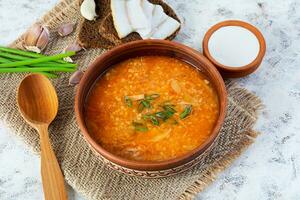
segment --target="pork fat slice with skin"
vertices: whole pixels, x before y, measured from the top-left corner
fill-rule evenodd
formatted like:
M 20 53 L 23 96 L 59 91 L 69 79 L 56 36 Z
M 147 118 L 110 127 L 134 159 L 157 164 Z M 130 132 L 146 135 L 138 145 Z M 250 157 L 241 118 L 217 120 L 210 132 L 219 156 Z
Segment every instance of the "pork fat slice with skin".
M 147 38 L 147 37 L 151 31 L 151 22 L 147 17 L 145 12 L 143 9 L 142 4 L 142 0 L 127 0 L 127 11 L 129 19 L 129 20 L 134 31 L 138 32 L 143 39 Z
M 158 26 L 164 22 L 168 17 L 169 16 L 165 14 L 163 8 L 159 5 L 155 5 L 154 12 L 153 10 L 152 22 L 151 26 L 152 30 L 153 33 L 154 31 L 154 29 L 158 28 Z
M 111 0 L 111 7 L 114 25 L 119 37 L 122 38 L 126 37 L 126 36 L 132 32 L 133 32 L 133 28 L 132 28 L 128 17 L 127 8 L 126 3 L 127 5 L 127 0 Z
M 150 2 L 147 1 L 149 0 L 142 0 L 142 7 L 148 20 L 151 22 L 152 22 L 152 18 L 155 6 L 155 5 L 150 3 Z
M 174 33 L 180 26 L 180 23 L 176 20 L 172 18 L 168 17 L 162 24 L 157 27 L 155 32 L 151 34 L 151 39 L 164 39 L 168 37 Z
M 111 0 L 111 6 L 114 23 L 114 25 L 120 38 L 124 38 L 125 37 L 132 32 L 137 32 L 144 39 L 165 39 L 171 35 L 180 27 L 180 23 L 176 20 L 168 16 L 160 5 L 156 5 L 152 4 L 146 0 Z

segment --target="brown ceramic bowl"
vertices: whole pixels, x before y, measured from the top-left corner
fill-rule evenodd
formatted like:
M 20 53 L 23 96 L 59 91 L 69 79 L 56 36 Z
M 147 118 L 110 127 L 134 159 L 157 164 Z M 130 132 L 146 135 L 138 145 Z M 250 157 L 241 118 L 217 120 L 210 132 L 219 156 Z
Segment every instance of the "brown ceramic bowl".
M 203 52 L 206 57 L 214 64 L 222 75 L 223 77 L 228 78 L 234 78 L 243 77 L 248 75 L 254 72 L 260 65 L 262 61 L 265 54 L 266 49 L 266 45 L 265 40 L 262 34 L 257 28 L 250 24 L 242 21 L 236 20 L 228 20 L 219 23 L 211 27 L 207 32 L 204 37 L 202 44 Z M 213 33 L 221 28 L 228 26 L 237 26 L 242 27 L 252 32 L 256 37 L 259 43 L 260 47 L 259 52 L 256 58 L 250 63 L 244 66 L 238 67 L 233 67 L 224 65 L 215 60 L 213 56 L 210 54 L 208 46 L 209 40 Z
M 89 67 L 82 78 L 78 87 L 75 99 L 75 110 L 77 121 L 84 137 L 96 154 L 109 166 L 117 170 L 130 175 L 140 176 L 148 178 L 154 178 L 167 176 L 175 174 L 185 170 L 190 167 L 198 163 L 202 154 L 210 147 L 216 138 L 224 121 L 227 103 L 227 95 L 224 82 L 219 73 L 209 60 L 208 60 L 200 53 L 193 49 L 178 43 L 161 40 L 141 40 L 139 41 L 131 42 L 114 48 L 98 57 Z M 190 64 L 205 74 L 215 88 L 219 98 L 220 111 L 219 116 L 211 135 L 205 143 L 187 154 L 170 160 L 156 162 L 142 161 L 133 161 L 119 157 L 107 151 L 96 142 L 90 134 L 86 126 L 85 119 L 85 102 L 89 93 L 95 82 L 104 72 L 115 64 L 132 57 L 144 56 L 147 55 L 163 55 L 177 58 Z

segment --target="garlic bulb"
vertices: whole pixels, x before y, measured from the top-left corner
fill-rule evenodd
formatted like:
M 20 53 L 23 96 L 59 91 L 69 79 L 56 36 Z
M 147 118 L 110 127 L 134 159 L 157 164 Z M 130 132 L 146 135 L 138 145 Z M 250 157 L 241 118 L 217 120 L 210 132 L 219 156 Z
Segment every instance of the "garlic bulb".
M 49 37 L 50 37 L 49 31 L 47 28 L 47 27 L 36 24 L 30 28 L 26 33 L 24 39 L 23 47 L 27 49 L 27 50 L 39 53 L 46 47 L 49 41 Z
M 58 29 L 58 31 L 57 29 L 59 35 L 62 36 L 66 36 L 73 32 L 74 28 L 74 24 L 72 23 L 68 23 L 66 24 L 62 24 Z
M 96 19 L 97 16 L 96 11 L 96 5 L 94 0 L 84 0 L 82 4 L 81 3 L 80 11 L 82 16 L 86 19 L 91 21 Z

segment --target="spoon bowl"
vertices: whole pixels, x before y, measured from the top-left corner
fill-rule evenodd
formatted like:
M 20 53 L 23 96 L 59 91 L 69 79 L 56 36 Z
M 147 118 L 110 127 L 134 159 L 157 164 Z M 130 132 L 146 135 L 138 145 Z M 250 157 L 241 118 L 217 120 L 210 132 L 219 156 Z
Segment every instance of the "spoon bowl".
M 37 74 L 33 74 L 26 77 L 21 83 L 18 90 L 18 94 L 17 99 L 20 111 L 23 116 L 26 120 L 28 122 L 32 125 L 37 124 L 37 125 L 42 124 L 49 124 L 53 121 L 57 114 L 58 108 L 58 100 L 56 92 L 50 81 L 44 76 Z
M 17 95 L 17 100 L 20 112 L 24 119 L 33 127 L 38 131 L 40 136 L 41 158 L 41 171 L 43 187 L 44 192 L 45 200 L 67 200 L 67 195 L 64 183 L 64 179 L 54 152 L 51 146 L 48 130 L 48 127 L 55 118 L 57 114 L 58 110 L 58 100 L 56 92 L 50 81 L 46 77 L 42 75 L 36 74 L 32 74 L 25 77 L 20 84 Z

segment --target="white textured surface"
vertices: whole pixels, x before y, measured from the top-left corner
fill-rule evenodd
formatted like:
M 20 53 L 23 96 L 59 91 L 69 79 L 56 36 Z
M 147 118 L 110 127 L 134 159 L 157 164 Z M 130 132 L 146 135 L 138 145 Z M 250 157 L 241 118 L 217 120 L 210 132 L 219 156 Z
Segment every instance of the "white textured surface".
M 263 63 L 258 71 L 250 76 L 239 80 L 241 85 L 256 93 L 264 102 L 266 106 L 256 126 L 257 130 L 263 132 L 256 141 L 231 167 L 221 174 L 214 183 L 198 196 L 198 199 L 209 200 L 255 199 L 270 200 L 279 199 L 296 200 L 300 199 L 299 185 L 300 186 L 300 89 L 300 2 L 296 0 L 253 0 L 249 1 L 243 0 L 197 0 L 193 1 L 187 0 L 167 0 L 177 11 L 184 21 L 183 29 L 177 39 L 182 42 L 200 50 L 203 36 L 208 28 L 219 21 L 227 19 L 239 19 L 247 21 L 258 27 L 263 33 L 266 39 L 268 49 Z M 29 149 L 1 124 L 0 133 L 0 200 L 38 200 L 43 198 L 39 171 L 39 158 L 31 153 Z M 0 45 L 6 45 L 21 33 L 35 20 L 54 5 L 57 0 L 0 0 Z M 78 195 L 71 191 L 71 199 L 79 199 Z

